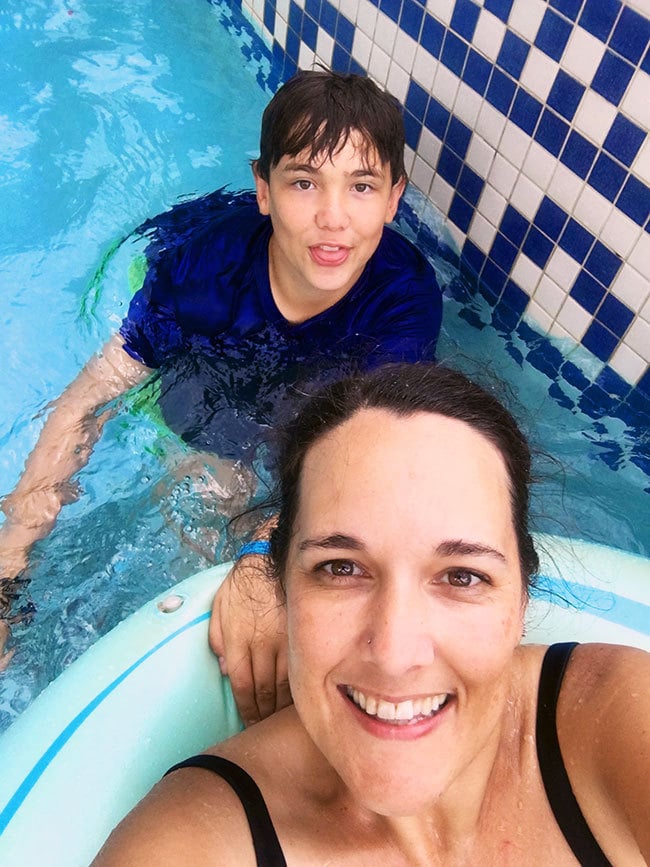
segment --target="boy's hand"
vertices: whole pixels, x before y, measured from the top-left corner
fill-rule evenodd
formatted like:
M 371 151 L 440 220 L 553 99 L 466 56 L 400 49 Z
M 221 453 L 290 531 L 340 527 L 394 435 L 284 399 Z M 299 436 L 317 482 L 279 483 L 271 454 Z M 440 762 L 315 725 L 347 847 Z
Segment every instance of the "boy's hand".
M 264 555 L 248 555 L 236 562 L 214 597 L 209 628 L 209 641 L 212 649 L 218 657 L 222 673 L 230 678 L 233 694 L 242 719 L 247 726 L 257 722 L 291 703 L 287 672 L 286 617 L 284 605 L 278 601 L 275 584 L 267 577 Z

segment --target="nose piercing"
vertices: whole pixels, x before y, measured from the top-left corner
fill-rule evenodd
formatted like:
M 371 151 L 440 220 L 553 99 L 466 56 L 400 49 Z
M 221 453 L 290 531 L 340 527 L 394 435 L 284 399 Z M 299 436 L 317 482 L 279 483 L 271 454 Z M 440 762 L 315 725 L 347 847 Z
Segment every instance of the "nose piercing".
M 368 638 L 367 640 L 367 644 L 370 645 L 372 644 L 372 638 Z

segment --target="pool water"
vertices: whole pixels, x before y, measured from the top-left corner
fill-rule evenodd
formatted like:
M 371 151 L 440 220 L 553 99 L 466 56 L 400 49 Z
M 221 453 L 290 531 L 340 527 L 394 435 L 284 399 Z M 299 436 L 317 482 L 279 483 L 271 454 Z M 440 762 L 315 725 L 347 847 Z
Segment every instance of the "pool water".
M 118 326 L 129 301 L 128 266 L 143 244 L 132 237 L 134 227 L 185 197 L 201 195 L 227 183 L 234 190 L 250 186 L 249 159 L 256 155 L 260 116 L 270 94 L 264 83 L 271 70 L 268 56 L 238 14 L 206 0 L 163 3 L 152 0 L 71 0 L 67 2 L 5 0 L 0 11 L 0 47 L 5 68 L 0 104 L 0 276 L 0 312 L 4 341 L 0 419 L 0 494 L 11 491 L 40 429 L 43 411 Z M 82 496 L 63 511 L 53 533 L 34 548 L 29 592 L 38 610 L 32 623 L 14 629 L 18 651 L 7 673 L 0 677 L 0 729 L 5 728 L 64 667 L 120 620 L 158 592 L 208 564 L 170 528 L 170 511 L 188 532 L 216 516 L 203 514 L 170 479 L 159 428 L 152 417 L 130 410 L 127 403 L 108 424 L 88 466 L 78 476 Z M 410 191 L 398 224 L 430 252 L 447 297 L 439 357 L 484 378 L 486 365 L 512 386 L 513 406 L 537 445 L 557 459 L 538 461 L 542 481 L 535 496 L 536 529 L 602 542 L 650 557 L 648 432 L 630 420 L 579 411 L 579 393 L 570 380 L 550 376 L 538 359 L 551 345 L 524 324 L 517 330 L 473 291 L 435 235 L 443 235 L 439 217 Z M 413 217 L 416 213 L 425 220 L 424 230 Z M 591 363 L 581 355 L 574 367 Z

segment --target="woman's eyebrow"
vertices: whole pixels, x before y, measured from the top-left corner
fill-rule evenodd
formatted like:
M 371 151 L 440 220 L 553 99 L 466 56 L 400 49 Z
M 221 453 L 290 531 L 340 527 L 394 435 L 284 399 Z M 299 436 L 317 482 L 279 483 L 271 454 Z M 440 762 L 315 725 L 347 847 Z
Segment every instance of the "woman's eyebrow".
M 325 536 L 305 539 L 299 543 L 298 550 L 303 551 L 311 548 L 332 549 L 339 548 L 357 550 L 361 550 L 365 547 L 360 540 L 355 537 L 340 533 L 336 533 Z
M 489 556 L 494 557 L 503 562 L 507 562 L 505 555 L 497 549 L 479 542 L 475 542 L 461 539 L 450 539 L 442 542 L 437 545 L 435 550 L 438 555 L 443 557 L 458 556 Z

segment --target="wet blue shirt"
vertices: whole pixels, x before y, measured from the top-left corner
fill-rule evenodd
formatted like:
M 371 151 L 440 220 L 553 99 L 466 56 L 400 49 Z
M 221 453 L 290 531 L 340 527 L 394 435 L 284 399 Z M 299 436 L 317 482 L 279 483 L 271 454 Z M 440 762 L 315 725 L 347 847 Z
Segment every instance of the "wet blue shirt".
M 298 325 L 288 322 L 277 308 L 270 288 L 268 250 L 272 229 L 269 217 L 260 215 L 253 194 L 227 194 L 213 193 L 208 212 L 193 220 L 184 214 L 185 230 L 173 219 L 170 225 L 158 225 L 147 253 L 149 266 L 143 287 L 136 293 L 120 330 L 128 353 L 149 367 L 161 369 L 161 395 L 159 402 L 167 424 L 193 446 L 216 451 L 224 457 L 236 455 L 231 442 L 248 438 L 247 420 L 264 425 L 272 424 L 282 416 L 281 408 L 296 390 L 301 391 L 350 371 L 369 368 L 385 361 L 433 359 L 441 321 L 441 296 L 431 264 L 408 240 L 386 226 L 380 244 L 352 289 L 331 308 Z M 236 418 L 243 429 L 222 440 L 227 415 L 229 428 Z

